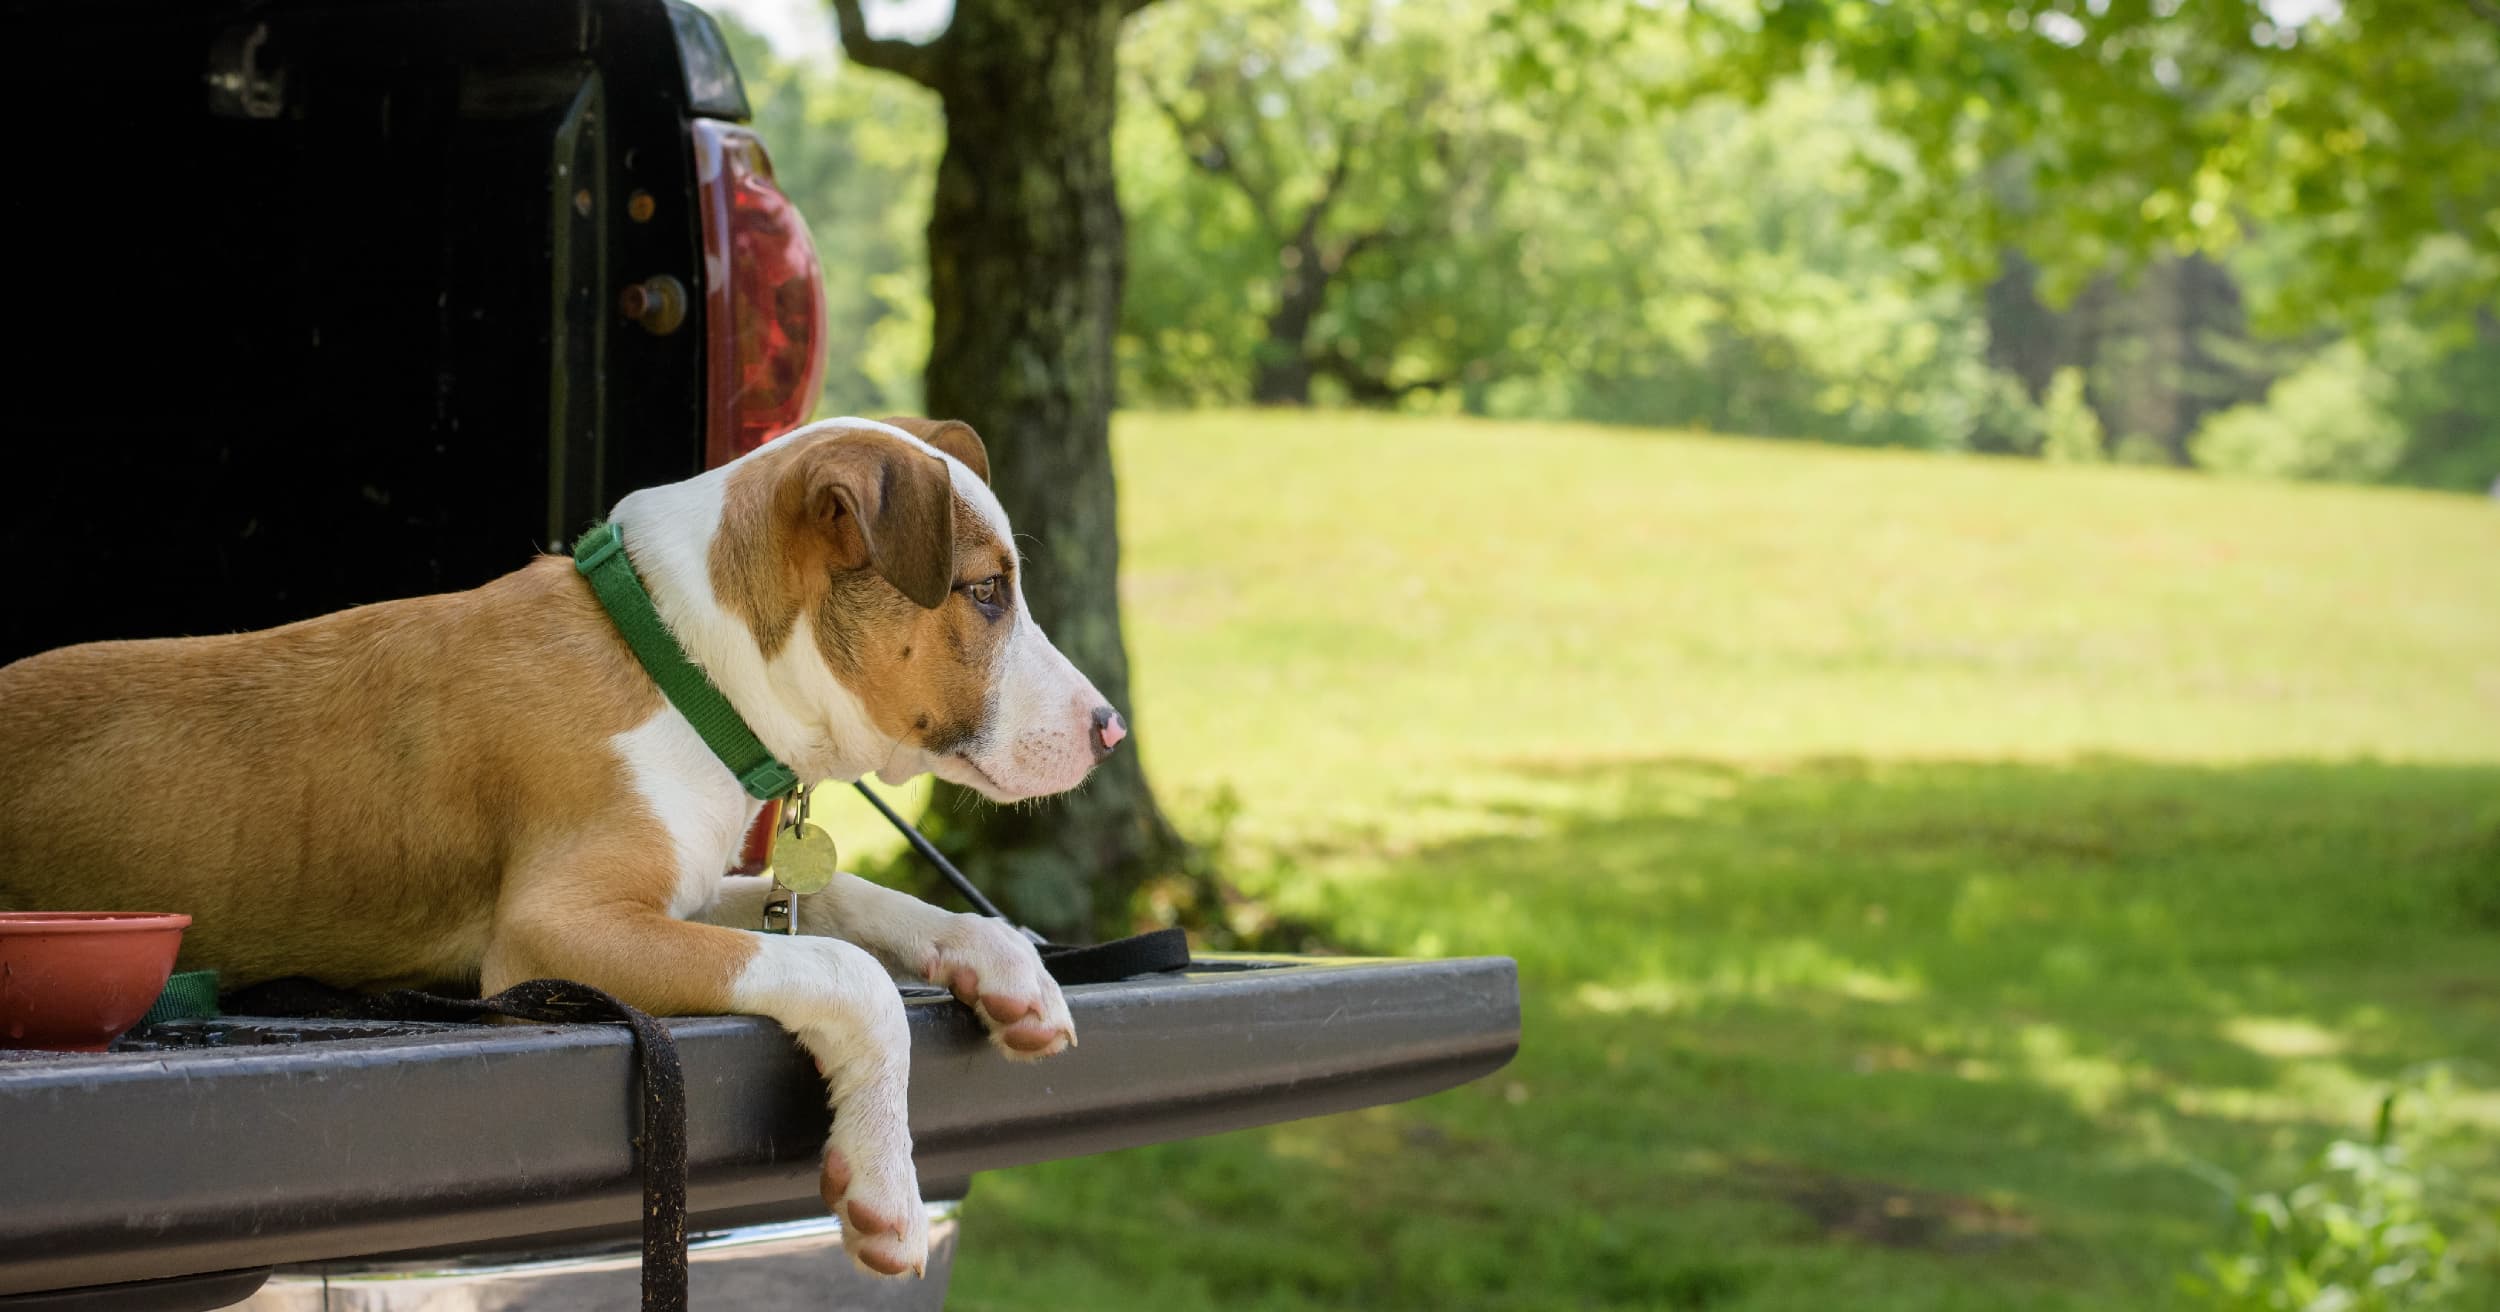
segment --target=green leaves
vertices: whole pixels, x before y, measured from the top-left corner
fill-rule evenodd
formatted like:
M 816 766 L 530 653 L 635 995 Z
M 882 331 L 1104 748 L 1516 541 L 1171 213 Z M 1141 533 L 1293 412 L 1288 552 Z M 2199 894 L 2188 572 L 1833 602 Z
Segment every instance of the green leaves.
M 2459 1278 L 2449 1228 L 2469 1197 L 2436 1163 L 2421 1165 L 2397 1140 L 2395 1118 L 2398 1095 L 2382 1098 L 2372 1141 L 2335 1140 L 2313 1161 L 2308 1179 L 2284 1191 L 2243 1193 L 2233 1201 L 2243 1237 L 2237 1249 L 2208 1254 L 2200 1271 L 2182 1278 L 2180 1288 L 2194 1306 L 2214 1312 L 2389 1312 L 2454 1307 Z
M 2459 300 L 2488 305 L 2500 292 L 2500 16 L 2425 0 L 2360 0 L 2320 8 L 2295 26 L 2262 0 L 2204 0 L 2194 3 L 1868 5 L 1807 0 L 1766 5 L 1762 20 L 1707 5 L 1694 11 L 1717 58 L 1696 87 L 1736 86 L 1756 96 L 1821 59 L 1876 90 L 1885 125 L 1909 143 L 1933 177 L 1975 185 L 1931 191 L 1916 223 L 1979 251 L 2013 244 L 2053 267 L 2097 269 L 2111 252 L 2141 259 L 2162 252 L 2230 252 L 2263 227 L 2295 225 L 2309 233 L 2309 271 L 2282 316 L 2327 313 L 2364 321 L 2402 281 L 2420 243 L 2441 234 L 2465 241 L 2479 257 Z

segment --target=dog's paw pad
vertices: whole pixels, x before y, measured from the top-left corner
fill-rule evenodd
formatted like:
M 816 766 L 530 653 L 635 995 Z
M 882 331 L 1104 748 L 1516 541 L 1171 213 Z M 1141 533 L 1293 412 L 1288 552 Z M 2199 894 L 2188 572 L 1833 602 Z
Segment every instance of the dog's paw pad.
M 1003 922 L 967 914 L 958 918 L 925 959 L 924 977 L 945 987 L 980 1017 L 995 1046 L 1011 1059 L 1028 1060 L 1051 1055 L 1075 1045 L 1074 1027 L 1064 998 L 1031 944 Z
M 851 1183 L 851 1170 L 840 1152 L 828 1149 L 822 1163 L 820 1173 L 820 1196 L 828 1212 L 837 1214 Z
M 846 1231 L 846 1247 L 855 1263 L 864 1269 L 880 1276 L 924 1275 L 926 1262 L 925 1246 L 915 1252 L 905 1236 L 896 1233 L 862 1234 Z
M 1001 1025 L 1013 1027 L 1037 1010 L 1037 999 L 1013 994 L 997 992 L 986 992 L 979 995 L 980 1007 L 991 1020 Z
M 829 1212 L 842 1222 L 842 1241 L 849 1256 L 863 1269 L 882 1276 L 920 1274 L 925 1271 L 927 1246 L 926 1219 L 913 1190 L 889 1189 L 881 1199 L 870 1198 L 877 1188 L 869 1179 L 856 1179 L 847 1159 L 839 1150 L 827 1149 L 822 1166 L 819 1190 Z
M 996 1032 L 997 1041 L 1013 1056 L 1038 1057 L 1054 1054 L 1068 1046 L 1072 1036 L 1065 1028 L 1037 1017 L 1031 1017 L 999 1028 Z
M 844 1224 L 866 1235 L 898 1233 L 904 1228 L 900 1219 L 890 1217 L 869 1205 L 854 1201 L 845 1208 Z

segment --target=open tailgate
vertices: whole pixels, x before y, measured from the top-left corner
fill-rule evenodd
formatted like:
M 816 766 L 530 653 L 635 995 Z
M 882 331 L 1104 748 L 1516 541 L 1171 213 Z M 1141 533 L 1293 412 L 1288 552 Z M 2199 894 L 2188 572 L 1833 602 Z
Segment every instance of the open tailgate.
M 531 1248 L 635 1233 L 641 1196 L 630 1145 L 634 1114 L 631 1040 L 624 1027 L 267 1021 L 231 1017 L 155 1028 L 142 1041 L 193 1045 L 99 1054 L 0 1053 L 0 1296 L 384 1253 Z M 1423 961 L 1232 956 L 1203 959 L 1186 973 L 1066 989 L 1082 1046 L 1040 1063 L 1009 1063 L 988 1046 L 973 1015 L 935 990 L 906 990 L 914 1045 L 909 1108 L 925 1195 L 958 1197 L 973 1173 L 1400 1101 L 1451 1087 L 1500 1068 L 1517 1048 L 1519 1018 L 1515 965 L 1503 957 Z M 817 1162 L 827 1123 L 820 1079 L 803 1053 L 771 1022 L 746 1016 L 672 1020 L 688 1088 L 691 1231 L 819 1214 Z

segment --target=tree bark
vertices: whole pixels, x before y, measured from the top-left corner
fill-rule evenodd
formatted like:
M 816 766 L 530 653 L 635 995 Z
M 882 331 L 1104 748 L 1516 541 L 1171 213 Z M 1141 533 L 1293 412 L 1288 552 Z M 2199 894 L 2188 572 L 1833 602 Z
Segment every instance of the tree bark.
M 863 44 L 942 96 L 947 133 L 928 233 L 934 333 L 925 379 L 929 414 L 968 421 L 986 440 L 996 489 L 1021 539 L 1024 599 L 1054 641 L 1136 728 L 1117 588 L 1119 549 L 1109 427 L 1125 248 L 1112 159 L 1119 24 L 1138 5 L 1121 0 L 959 0 L 949 30 L 931 46 L 877 52 L 859 25 L 855 1 L 835 5 L 854 58 Z M 1131 895 L 1147 877 L 1178 867 L 1185 847 L 1158 807 L 1133 748 L 1114 753 L 1079 792 L 1005 808 L 941 781 L 925 820 L 932 836 L 1016 917 L 1055 937 L 1122 933 Z
M 1990 363 L 2007 371 L 2020 381 L 2035 405 L 2044 398 L 2057 368 L 2073 362 L 2066 358 L 2064 333 L 2055 313 L 2040 300 L 2037 289 L 2039 267 L 2019 249 L 2009 247 L 2002 253 L 2000 274 L 1984 289 L 1984 306 L 1989 335 L 1987 357 Z
M 2198 252 L 2178 261 L 2174 286 L 2178 321 L 2179 397 L 2173 432 L 2164 441 L 2179 466 L 2194 467 L 2192 439 L 2212 414 L 2263 394 L 2264 381 L 2252 378 L 2246 366 L 2218 349 L 2225 343 L 2243 343 L 2247 340 L 2246 313 L 2241 292 L 2229 269 Z
M 1309 336 L 1314 321 L 1324 301 L 1333 271 L 1323 267 L 1323 257 L 1311 225 L 1306 223 L 1304 231 L 1279 251 L 1278 305 L 1266 320 L 1266 336 L 1255 355 L 1250 397 L 1255 405 L 1309 407 L 1313 374 Z

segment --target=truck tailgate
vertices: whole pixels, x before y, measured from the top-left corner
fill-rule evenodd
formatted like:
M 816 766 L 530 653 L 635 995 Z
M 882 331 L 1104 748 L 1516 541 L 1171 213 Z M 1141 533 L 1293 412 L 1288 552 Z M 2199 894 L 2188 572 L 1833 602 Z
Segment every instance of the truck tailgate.
M 631 1041 L 623 1026 L 437 1025 L 323 1029 L 320 1022 L 227 1020 L 196 1025 L 222 1045 L 92 1054 L 0 1054 L 0 1295 L 382 1253 L 534 1248 L 635 1232 L 640 1195 L 629 1143 L 634 1118 Z M 1188 1137 L 1413 1098 L 1498 1070 L 1516 1050 L 1519 1018 L 1515 964 L 1504 958 L 1410 961 L 1237 956 L 1203 959 L 1187 973 L 1067 989 L 1082 1046 L 1041 1063 L 1009 1063 L 989 1047 L 972 1015 L 938 992 L 911 990 L 911 1120 L 925 1194 L 956 1197 L 974 1172 Z M 772 1022 L 744 1016 L 673 1020 L 688 1087 L 691 1230 L 818 1214 L 816 1160 L 827 1126 L 820 1081 L 805 1057 Z

